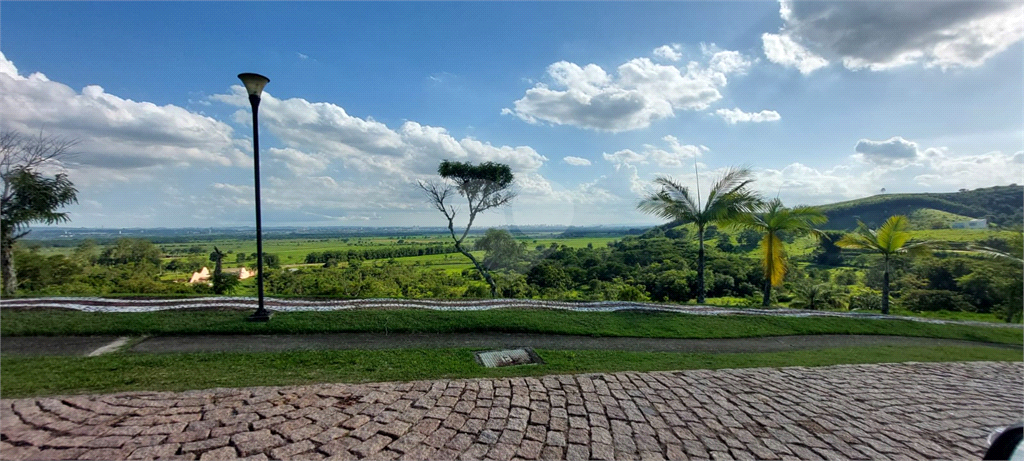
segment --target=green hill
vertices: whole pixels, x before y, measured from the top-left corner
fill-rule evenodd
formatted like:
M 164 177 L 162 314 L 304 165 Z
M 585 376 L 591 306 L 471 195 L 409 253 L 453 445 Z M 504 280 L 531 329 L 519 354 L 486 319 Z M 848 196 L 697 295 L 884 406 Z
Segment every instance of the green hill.
M 972 218 L 985 218 L 992 224 L 1003 226 L 1020 225 L 1024 220 L 1024 186 L 1011 185 L 948 193 L 884 194 L 855 200 L 820 206 L 819 208 L 829 217 L 829 222 L 822 228 L 837 230 L 847 230 L 855 228 L 858 220 L 862 221 L 872 228 L 879 226 L 890 216 L 899 214 L 928 219 L 936 224 L 940 222 L 947 224 L 957 215 Z M 918 227 L 927 227 L 929 223 L 916 223 Z

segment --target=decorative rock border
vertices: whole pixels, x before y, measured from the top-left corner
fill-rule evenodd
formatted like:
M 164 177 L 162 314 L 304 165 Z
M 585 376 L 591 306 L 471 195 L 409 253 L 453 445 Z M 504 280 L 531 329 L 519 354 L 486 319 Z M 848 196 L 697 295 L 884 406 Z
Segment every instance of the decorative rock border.
M 627 310 L 640 310 L 682 313 L 696 315 L 756 315 L 790 317 L 843 317 L 848 318 L 905 320 L 936 324 L 956 324 L 995 327 L 1020 327 L 985 322 L 945 320 L 875 314 L 787 309 L 739 308 L 698 305 L 681 305 L 618 301 L 576 302 L 525 299 L 449 300 L 376 298 L 364 299 L 289 299 L 265 298 L 265 308 L 276 312 L 335 311 L 353 309 L 424 309 L 442 311 L 473 311 L 497 309 L 550 309 L 583 312 L 609 312 Z M 148 312 L 186 309 L 209 310 L 245 310 L 256 309 L 258 301 L 252 297 L 214 297 L 169 299 L 149 298 L 49 297 L 0 300 L 0 309 L 65 309 L 89 312 Z

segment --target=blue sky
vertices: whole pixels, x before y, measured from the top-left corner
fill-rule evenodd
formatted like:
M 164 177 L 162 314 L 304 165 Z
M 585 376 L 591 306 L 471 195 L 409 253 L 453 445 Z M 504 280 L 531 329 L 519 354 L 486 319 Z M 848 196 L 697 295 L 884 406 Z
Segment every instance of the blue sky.
M 530 3 L 270 3 L 162 3 L 4 2 L 0 15 L 0 128 L 76 138 L 78 155 L 51 168 L 66 170 L 79 189 L 79 204 L 68 207 L 75 227 L 213 227 L 253 223 L 251 117 L 237 74 L 254 71 L 270 78 L 260 110 L 263 225 L 437 226 L 444 219 L 428 205 L 416 182 L 434 179 L 441 159 L 511 164 L 520 194 L 512 207 L 483 215 L 478 225 L 543 224 L 579 225 L 656 223 L 657 219 L 637 213 L 634 206 L 659 174 L 693 186 L 695 160 L 704 186 L 729 165 L 749 165 L 755 170 L 755 188 L 788 204 L 820 204 L 889 192 L 944 192 L 1024 182 L 1024 46 L 1024 7 L 1017 3 L 948 2 L 786 2 Z

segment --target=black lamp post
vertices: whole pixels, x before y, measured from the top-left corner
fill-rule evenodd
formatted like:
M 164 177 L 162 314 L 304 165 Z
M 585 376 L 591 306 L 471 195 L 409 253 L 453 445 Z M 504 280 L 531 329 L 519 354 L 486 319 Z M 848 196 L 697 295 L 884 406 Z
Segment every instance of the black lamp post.
M 245 86 L 248 93 L 252 109 L 253 123 L 254 169 L 255 203 L 257 243 L 257 264 L 258 308 L 256 312 L 246 319 L 250 321 L 265 322 L 270 319 L 271 313 L 264 308 L 263 257 L 261 223 L 261 209 L 260 186 L 258 119 L 258 109 L 264 86 L 269 83 L 269 79 L 261 75 L 253 73 L 243 73 L 238 75 Z

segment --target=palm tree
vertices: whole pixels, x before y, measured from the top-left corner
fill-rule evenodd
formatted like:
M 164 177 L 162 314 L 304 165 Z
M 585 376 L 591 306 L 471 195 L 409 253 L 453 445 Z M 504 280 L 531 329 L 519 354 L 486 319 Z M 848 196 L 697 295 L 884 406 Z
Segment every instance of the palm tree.
M 835 244 L 842 248 L 868 250 L 882 255 L 884 259 L 883 285 L 882 296 L 882 314 L 889 314 L 889 262 L 892 257 L 899 254 L 919 254 L 928 252 L 927 242 L 910 242 L 912 236 L 907 232 L 908 222 L 906 216 L 896 215 L 890 217 L 883 225 L 876 230 L 871 230 L 862 222 L 858 220 L 858 228 L 852 233 L 845 235 Z
M 704 233 L 707 226 L 719 222 L 728 222 L 740 214 L 753 212 L 760 205 L 761 201 L 757 194 L 746 187 L 753 181 L 750 168 L 729 168 L 712 186 L 708 194 L 706 202 L 702 205 L 698 183 L 696 201 L 688 188 L 667 177 L 658 177 L 654 182 L 662 187 L 659 192 L 649 195 L 638 203 L 637 207 L 640 211 L 671 220 L 671 226 L 690 223 L 696 225 L 699 244 L 697 276 L 698 289 L 697 294 L 697 303 L 705 303 L 704 270 L 705 266 Z
M 783 206 L 780 199 L 776 198 L 767 203 L 761 213 L 753 213 L 741 214 L 730 224 L 763 233 L 763 237 L 760 243 L 763 257 L 761 262 L 764 270 L 765 282 L 763 289 L 763 306 L 769 306 L 772 287 L 781 285 L 787 270 L 786 255 L 780 233 L 785 232 L 797 234 L 811 234 L 823 239 L 824 234 L 811 226 L 827 222 L 828 218 L 815 207 L 799 206 L 791 209 Z
M 795 297 L 794 301 L 790 303 L 790 307 L 801 309 L 818 310 L 827 308 L 840 309 L 844 308 L 845 304 L 842 296 L 835 286 L 830 283 L 821 283 L 819 284 L 804 284 L 797 287 L 794 291 Z

